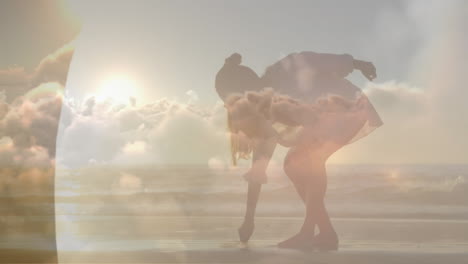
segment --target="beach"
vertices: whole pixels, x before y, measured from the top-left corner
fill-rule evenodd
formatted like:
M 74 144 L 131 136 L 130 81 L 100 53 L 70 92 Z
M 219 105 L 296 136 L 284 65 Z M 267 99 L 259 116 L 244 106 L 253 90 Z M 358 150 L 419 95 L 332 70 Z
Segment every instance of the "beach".
M 237 229 L 241 224 L 245 206 L 246 183 L 242 179 L 243 167 L 233 170 L 206 168 L 181 167 L 160 169 L 111 171 L 107 170 L 87 171 L 88 175 L 99 174 L 103 180 L 108 172 L 111 178 L 120 175 L 119 186 L 109 180 L 106 186 L 113 186 L 109 192 L 85 187 L 85 177 L 80 178 L 82 192 L 91 192 L 84 197 L 58 196 L 56 200 L 57 237 L 60 261 L 86 263 L 112 262 L 131 263 L 354 263 L 468 263 L 468 209 L 465 192 L 468 166 L 331 166 L 329 170 L 329 188 L 326 201 L 334 225 L 340 238 L 340 248 L 338 252 L 305 252 L 276 248 L 277 243 L 297 233 L 302 223 L 304 211 L 303 205 L 281 168 L 272 166 L 269 171 L 269 183 L 264 186 L 257 209 L 256 227 L 253 235 L 247 246 L 238 243 Z
M 329 188 L 326 201 L 332 220 L 341 241 L 338 252 L 308 252 L 276 248 L 277 243 L 292 236 L 301 228 L 305 208 L 291 185 L 281 172 L 270 171 L 269 183 L 264 186 L 257 209 L 254 235 L 246 246 L 238 242 L 237 228 L 241 225 L 245 206 L 246 183 L 241 179 L 242 169 L 217 171 L 205 168 L 125 169 L 96 168 L 76 171 L 58 171 L 56 175 L 56 190 L 54 199 L 39 196 L 18 196 L 16 212 L 25 216 L 4 218 L 11 226 L 7 235 L 0 237 L 1 263 L 56 263 L 55 252 L 58 248 L 58 263 L 331 263 L 392 263 L 468 263 L 468 207 L 466 194 L 468 166 L 429 167 L 425 166 L 329 166 Z M 49 210 L 54 200 L 55 215 Z M 55 235 L 54 226 L 51 217 L 55 217 Z
M 236 242 L 237 236 L 236 229 L 243 219 L 239 217 L 160 217 L 154 216 L 140 217 L 138 226 L 129 225 L 135 218 L 113 216 L 84 220 L 81 224 L 83 228 L 90 224 L 94 227 L 100 226 L 98 231 L 90 227 L 91 232 L 75 235 L 73 241 L 67 240 L 64 229 L 61 238 L 59 230 L 59 263 L 66 263 L 331 263 L 370 263 L 396 264 L 403 263 L 468 263 L 468 221 L 452 220 L 362 219 L 344 218 L 332 219 L 341 238 L 339 252 L 308 252 L 276 248 L 275 244 L 293 234 L 300 226 L 301 218 L 273 217 L 258 217 L 256 224 L 256 229 L 251 241 L 246 245 Z M 45 260 L 47 255 L 47 250 L 35 250 L 17 249 L 8 251 L 4 250 L 2 263 L 8 263 L 9 257 L 17 262 L 37 263 L 39 259 Z M 96 221 L 103 223 L 97 225 Z

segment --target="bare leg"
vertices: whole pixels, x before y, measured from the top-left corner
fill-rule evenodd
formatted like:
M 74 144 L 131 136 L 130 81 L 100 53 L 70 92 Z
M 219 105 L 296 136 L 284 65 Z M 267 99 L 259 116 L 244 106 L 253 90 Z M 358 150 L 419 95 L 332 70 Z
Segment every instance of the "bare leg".
M 285 164 L 285 170 L 288 175 L 295 185 L 296 189 L 303 200 L 306 204 L 306 215 L 303 226 L 298 234 L 278 244 L 279 247 L 287 248 L 304 249 L 315 247 L 326 250 L 336 249 L 338 242 L 337 237 L 332 225 L 324 204 L 324 200 L 327 184 L 327 180 L 325 166 L 325 162 L 329 156 L 342 146 L 341 145 L 329 143 L 324 143 L 306 150 L 292 149 L 288 154 L 288 158 Z M 321 234 L 314 239 L 315 225 L 318 225 Z
M 324 203 L 324 199 L 327 187 L 326 161 L 329 157 L 332 154 L 342 147 L 343 145 L 331 142 L 320 144 L 320 148 L 318 148 L 309 152 L 312 161 L 310 164 L 310 171 L 313 177 L 308 177 L 307 190 L 307 195 L 306 216 L 302 230 L 306 233 L 315 224 L 317 224 L 320 230 L 321 235 L 324 236 L 336 237 L 336 233 L 332 225 Z
M 276 146 L 276 138 L 268 138 L 270 139 L 260 140 L 256 146 L 253 152 L 252 166 L 245 176 L 244 176 L 248 182 L 248 191 L 247 196 L 246 211 L 243 224 L 241 226 L 238 230 L 239 236 L 241 242 L 247 242 L 250 238 L 254 229 L 254 220 L 256 207 L 261 189 L 261 184 L 266 182 L 266 170 L 273 153 Z
M 325 164 L 321 162 L 311 162 L 309 167 L 311 168 L 307 171 L 311 174 L 307 178 L 305 182 L 306 190 L 306 196 L 305 200 L 306 206 L 306 215 L 305 220 L 300 232 L 305 233 L 313 233 L 314 227 L 315 224 L 319 225 L 320 231 L 325 227 L 321 221 L 319 224 L 319 220 L 323 220 L 318 210 L 324 198 L 326 190 L 327 182 L 325 171 Z
M 284 166 L 284 170 L 287 175 L 294 185 L 297 192 L 301 199 L 306 206 L 308 197 L 307 194 L 308 180 L 310 171 L 307 169 L 308 157 L 308 150 L 303 147 L 293 147 L 288 153 L 285 159 Z M 306 245 L 312 244 L 314 235 L 314 225 L 309 225 L 310 229 L 307 233 L 303 232 L 299 232 L 299 233 L 286 240 L 279 243 L 277 247 L 286 248 L 300 248 Z
M 307 189 L 306 214 L 305 220 L 300 232 L 301 233 L 309 236 L 313 234 L 315 225 L 317 224 L 320 230 L 320 234 L 316 238 L 313 244 L 311 245 L 324 250 L 336 250 L 338 246 L 338 237 L 333 227 L 324 203 L 325 191 L 326 193 L 327 179 L 324 161 L 319 163 L 313 163 L 313 173 L 314 177 L 310 177 L 308 182 Z
M 306 202 L 306 176 L 300 164 L 299 165 L 300 160 L 299 160 L 304 153 L 301 153 L 307 151 L 306 149 L 302 149 L 295 147 L 290 150 L 286 155 L 283 167 L 285 172 L 288 177 L 292 182 L 299 196 L 305 205 Z

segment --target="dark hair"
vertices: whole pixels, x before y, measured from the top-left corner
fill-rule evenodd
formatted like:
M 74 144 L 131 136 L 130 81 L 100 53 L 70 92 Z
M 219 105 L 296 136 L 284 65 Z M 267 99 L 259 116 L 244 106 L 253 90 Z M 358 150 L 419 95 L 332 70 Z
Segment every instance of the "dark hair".
M 238 53 L 233 53 L 233 54 L 229 56 L 229 57 L 225 59 L 225 63 L 228 64 L 240 65 L 242 61 L 242 56 Z

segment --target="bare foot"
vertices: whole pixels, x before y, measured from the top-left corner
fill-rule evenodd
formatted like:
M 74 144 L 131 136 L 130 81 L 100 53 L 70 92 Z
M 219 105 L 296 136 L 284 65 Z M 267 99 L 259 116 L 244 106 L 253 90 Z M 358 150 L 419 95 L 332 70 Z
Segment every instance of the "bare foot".
M 238 230 L 239 238 L 241 242 L 246 243 L 250 238 L 253 233 L 254 229 L 254 223 L 252 222 L 244 222 Z
M 312 246 L 318 250 L 323 251 L 334 251 L 338 250 L 338 245 L 339 243 L 338 238 L 336 233 L 331 233 L 333 234 L 319 234 L 315 236 L 312 242 Z
M 278 242 L 278 247 L 281 248 L 298 249 L 302 250 L 307 249 L 312 249 L 313 247 L 314 236 L 309 234 L 308 234 L 300 232 L 299 233 L 288 239 L 279 243 Z

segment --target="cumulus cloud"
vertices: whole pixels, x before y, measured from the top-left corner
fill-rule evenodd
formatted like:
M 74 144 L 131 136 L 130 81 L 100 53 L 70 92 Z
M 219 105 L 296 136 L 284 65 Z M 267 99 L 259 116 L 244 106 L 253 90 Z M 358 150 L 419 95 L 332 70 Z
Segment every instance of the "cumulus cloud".
M 53 159 L 50 157 L 46 148 L 37 145 L 26 147 L 17 147 L 11 138 L 5 136 L 0 142 L 0 176 L 0 192 L 4 195 L 18 195 L 28 193 L 39 193 L 42 191 L 50 191 L 53 181 Z
M 31 194 L 52 191 L 54 170 L 55 138 L 60 110 L 60 101 L 59 97 L 48 97 L 35 101 L 31 101 L 27 99 L 22 99 L 9 106 L 9 110 L 1 120 L 0 125 L 1 138 L 0 143 L 0 175 L 2 176 L 0 180 L 0 192 L 5 195 L 10 195 Z
M 53 53 L 49 55 L 40 62 L 35 71 L 31 77 L 31 81 L 33 85 L 37 85 L 41 83 L 48 82 L 57 82 L 64 86 L 66 82 L 68 74 L 69 66 L 73 55 L 74 49 L 73 44 L 67 44 Z
M 33 72 L 29 73 L 23 68 L 15 66 L 6 69 L 0 70 L 0 90 L 5 92 L 6 101 L 10 103 L 17 98 L 25 94 L 30 90 L 44 83 L 58 82 L 62 87 L 65 85 L 68 74 L 69 67 L 74 50 L 74 45 L 71 43 L 64 46 L 53 53 L 45 57 L 38 65 Z
M 162 99 L 138 107 L 132 104 L 126 105 L 115 103 L 111 100 L 97 101 L 94 99 L 85 101 L 82 106 L 73 106 L 65 102 L 73 115 L 70 124 L 63 129 L 63 134 L 59 138 L 58 162 L 66 166 L 86 166 L 91 160 L 99 164 L 108 163 L 123 165 L 152 164 L 156 163 L 163 164 L 176 163 L 180 164 L 191 163 L 208 165 L 209 158 L 222 154 L 227 151 L 227 141 L 225 124 L 219 120 L 221 114 L 224 118 L 224 109 L 216 107 L 212 110 L 206 110 L 202 107 L 191 104 Z
M 30 77 L 28 73 L 22 68 L 16 67 L 12 67 L 14 68 L 9 68 L 5 70 L 0 70 L 0 90 L 3 94 L 3 100 L 7 102 L 12 102 L 16 98 L 24 94 L 31 88 L 30 81 Z
M 390 120 L 388 121 L 397 120 L 403 122 L 408 121 L 412 122 L 424 117 L 429 112 L 431 107 L 430 98 L 430 94 L 426 91 L 418 87 L 411 86 L 406 83 L 399 83 L 392 81 L 391 82 L 379 83 L 369 83 L 364 89 L 367 95 L 371 98 L 373 103 L 378 106 L 382 115 L 385 116 L 385 120 Z
M 25 72 L 24 68 L 18 67 L 11 67 L 5 70 L 0 70 L 0 85 L 3 86 L 12 86 L 23 85 L 28 84 L 29 75 Z
M 62 93 L 68 71 L 68 67 L 73 51 L 72 46 L 67 46 L 46 57 L 32 73 L 28 73 L 22 68 L 15 67 L 0 71 L 0 176 L 0 193 L 8 195 L 43 193 L 52 192 L 56 146 L 56 138 L 62 104 Z
M 40 146 L 46 149 L 52 157 L 55 155 L 55 141 L 60 113 L 61 105 L 61 98 L 60 94 L 49 94 L 45 96 L 40 95 L 35 98 L 27 98 L 23 97 L 16 100 L 8 107 L 8 111 L 4 115 L 0 122 L 0 136 L 7 136 L 12 139 L 16 147 L 25 148 L 35 146 Z M 47 83 L 41 85 L 33 90 L 40 90 L 43 88 L 53 88 L 58 85 L 54 83 Z
M 131 166 L 146 165 L 151 164 L 155 162 L 159 159 L 156 153 L 152 150 L 147 141 L 137 140 L 137 141 L 125 143 L 114 157 L 112 160 L 115 164 Z
M 201 113 L 189 108 L 178 108 L 168 112 L 165 117 L 158 126 L 151 130 L 148 135 L 149 143 L 158 151 L 165 162 L 176 163 L 198 163 L 207 164 L 209 158 L 216 154 L 220 154 L 220 151 L 226 140 L 224 128 L 220 130 L 211 123 L 209 118 L 204 117 Z

